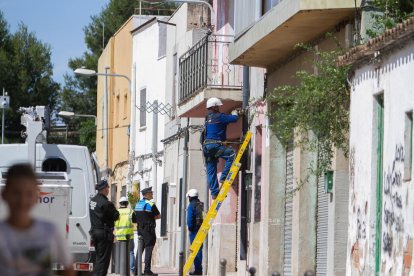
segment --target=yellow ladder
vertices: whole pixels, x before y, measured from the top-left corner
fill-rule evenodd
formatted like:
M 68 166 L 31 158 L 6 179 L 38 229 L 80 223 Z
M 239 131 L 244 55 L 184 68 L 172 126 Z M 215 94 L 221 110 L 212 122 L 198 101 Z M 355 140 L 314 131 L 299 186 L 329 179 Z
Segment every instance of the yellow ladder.
M 224 201 L 230 188 L 232 185 L 241 165 L 240 161 L 242 156 L 250 141 L 252 133 L 248 131 L 242 144 L 238 151 L 237 155 L 233 162 L 228 174 L 224 182 L 216 199 L 215 199 L 210 207 L 208 212 L 204 219 L 202 224 L 193 242 L 190 247 L 191 254 L 189 256 L 184 266 L 183 272 L 183 276 L 186 276 L 190 269 L 199 250 L 203 243 L 223 201 Z

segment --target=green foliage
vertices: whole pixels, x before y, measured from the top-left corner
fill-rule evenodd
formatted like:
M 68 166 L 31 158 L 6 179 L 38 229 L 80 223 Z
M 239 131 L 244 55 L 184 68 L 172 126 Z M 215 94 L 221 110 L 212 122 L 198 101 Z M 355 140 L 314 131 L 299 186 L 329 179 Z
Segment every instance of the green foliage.
M 316 167 L 312 163 L 309 169 L 318 176 L 324 171 L 330 168 L 334 148 L 339 148 L 347 152 L 348 148 L 349 113 L 350 95 L 346 85 L 347 74 L 349 70 L 348 66 L 337 67 L 336 63 L 337 57 L 345 51 L 337 44 L 337 49 L 330 51 L 320 51 L 308 45 L 299 44 L 300 48 L 313 54 L 314 58 L 312 63 L 318 74 L 302 70 L 297 72 L 295 76 L 299 83 L 298 85 L 285 85 L 275 88 L 267 97 L 270 107 L 268 113 L 273 131 L 285 146 L 295 140 L 296 145 L 311 151 L 318 152 L 319 157 Z
M 414 0 L 373 0 L 372 4 L 377 11 L 377 13 L 373 14 L 373 18 L 375 23 L 372 29 L 367 30 L 367 35 L 371 38 L 375 37 L 381 34 L 387 29 L 393 28 L 396 24 L 401 22 L 411 16 L 414 16 Z
M 92 118 L 88 118 L 80 123 L 79 133 L 80 137 L 80 144 L 83 145 L 87 146 L 90 151 L 94 152 L 96 148 L 96 141 L 95 143 L 96 137 L 96 129 L 95 122 Z
M 134 192 L 128 192 L 128 200 L 131 207 L 133 209 L 138 201 L 140 200 L 139 193 L 136 191 L 132 191 Z
M 2 13 L 0 11 L 0 83 L 6 90 L 11 98 L 11 108 L 7 111 L 6 116 L 7 120 L 5 125 L 7 138 L 11 142 L 19 141 L 20 137 L 20 133 L 23 128 L 20 124 L 20 115 L 16 113 L 19 107 L 26 106 L 44 105 L 49 106 L 52 110 L 55 108 L 57 96 L 60 88 L 58 84 L 52 80 L 53 70 L 51 59 L 51 51 L 50 46 L 37 39 L 34 33 L 30 32 L 25 25 L 20 24 L 17 31 L 13 34 L 9 31 L 7 22 L 6 22 Z

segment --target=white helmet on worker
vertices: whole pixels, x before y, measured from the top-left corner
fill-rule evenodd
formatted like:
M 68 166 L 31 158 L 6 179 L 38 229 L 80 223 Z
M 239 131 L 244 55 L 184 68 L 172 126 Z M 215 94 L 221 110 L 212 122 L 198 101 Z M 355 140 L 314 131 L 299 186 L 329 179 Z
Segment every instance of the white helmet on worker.
M 190 189 L 187 193 L 187 197 L 198 197 L 199 195 L 198 190 L 196 189 Z
M 215 97 L 208 99 L 206 104 L 206 108 L 208 109 L 215 106 L 222 106 L 223 104 L 221 100 Z
M 124 196 L 119 199 L 119 203 L 128 203 L 128 199 Z

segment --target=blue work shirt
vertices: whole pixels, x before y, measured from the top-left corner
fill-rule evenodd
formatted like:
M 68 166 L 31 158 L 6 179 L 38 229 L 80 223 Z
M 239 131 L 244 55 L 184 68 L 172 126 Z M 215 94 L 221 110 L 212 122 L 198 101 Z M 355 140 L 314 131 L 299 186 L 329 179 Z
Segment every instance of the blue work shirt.
M 226 139 L 226 129 L 228 124 L 231 123 L 235 122 L 239 119 L 237 115 L 228 115 L 223 113 L 219 113 L 209 112 L 206 119 L 206 134 L 205 139 L 223 141 L 227 140 Z
M 200 226 L 197 227 L 196 223 L 197 213 L 195 204 L 201 201 L 197 198 L 193 198 L 195 199 L 191 199 L 187 209 L 187 225 L 189 232 L 196 232 L 199 230 Z

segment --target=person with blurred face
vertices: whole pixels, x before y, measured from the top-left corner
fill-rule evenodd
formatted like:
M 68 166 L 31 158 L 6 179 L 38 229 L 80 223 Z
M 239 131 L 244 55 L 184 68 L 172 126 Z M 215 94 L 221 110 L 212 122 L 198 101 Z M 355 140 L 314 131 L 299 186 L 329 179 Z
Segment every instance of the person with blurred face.
M 61 237 L 55 225 L 51 223 L 31 217 L 31 211 L 38 201 L 39 195 L 39 191 L 38 182 L 35 173 L 29 164 L 17 164 L 10 167 L 7 173 L 6 184 L 1 193 L 2 197 L 9 209 L 9 215 L 6 220 L 0 222 L 0 275 L 24 275 L 27 276 L 53 275 L 52 264 L 57 263 L 64 265 L 63 275 L 74 275 L 71 254 L 67 251 L 64 239 Z

